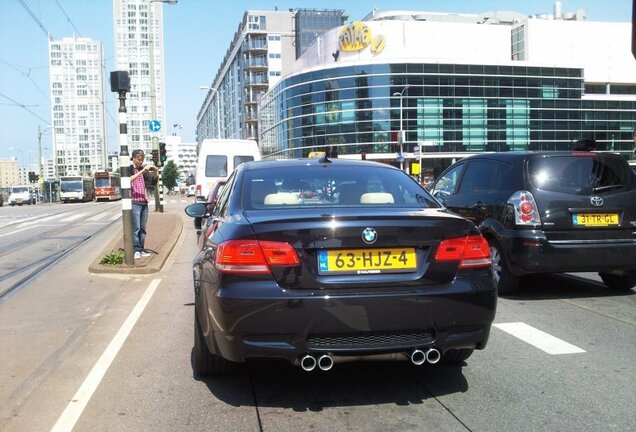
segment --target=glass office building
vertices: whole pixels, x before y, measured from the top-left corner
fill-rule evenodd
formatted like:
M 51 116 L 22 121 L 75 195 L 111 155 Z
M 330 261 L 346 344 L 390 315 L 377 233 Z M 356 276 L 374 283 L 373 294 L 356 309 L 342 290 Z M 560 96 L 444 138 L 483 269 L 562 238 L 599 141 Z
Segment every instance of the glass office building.
M 542 20 L 516 17 L 497 26 L 470 22 L 434 22 L 430 19 L 405 19 L 402 14 L 348 25 L 327 33 L 299 62 L 296 72 L 284 78 L 266 94 L 261 103 L 261 147 L 264 154 L 276 157 L 303 157 L 314 151 L 336 150 L 340 157 L 365 158 L 394 162 L 400 151 L 400 131 L 404 131 L 402 149 L 408 168 L 418 157 L 418 149 L 427 161 L 422 164 L 439 170 L 456 158 L 475 152 L 491 151 L 572 149 L 578 140 L 594 141 L 597 150 L 620 151 L 628 160 L 633 155 L 636 120 L 636 82 L 611 81 L 576 59 L 566 58 L 558 62 L 544 58 L 527 49 L 541 44 L 531 43 L 534 23 Z M 571 22 L 554 20 L 549 24 L 555 33 L 566 31 Z M 587 53 L 594 56 L 595 48 Z

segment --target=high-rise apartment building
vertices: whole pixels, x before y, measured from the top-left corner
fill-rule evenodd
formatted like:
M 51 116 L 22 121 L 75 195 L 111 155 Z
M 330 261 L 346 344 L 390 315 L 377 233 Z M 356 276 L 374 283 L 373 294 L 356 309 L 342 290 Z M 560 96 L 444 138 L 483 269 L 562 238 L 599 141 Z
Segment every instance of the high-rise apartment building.
M 342 25 L 347 18 L 343 10 L 306 9 L 291 10 L 287 11 L 268 11 L 246 10 L 224 58 L 213 80 L 197 117 L 197 141 L 199 145 L 205 138 L 251 139 L 259 141 L 259 119 L 258 104 L 261 97 L 286 74 L 297 57 L 321 34 L 330 29 Z
M 104 61 L 102 44 L 89 38 L 70 37 L 49 42 L 50 87 L 52 106 L 52 113 L 54 157 L 54 165 L 57 176 L 89 174 L 104 168 L 106 161 L 104 87 L 103 75 L 104 71 Z
M 129 71 L 130 77 L 131 89 L 127 97 L 128 144 L 130 149 L 140 148 L 150 155 L 153 137 L 148 124 L 153 120 L 158 120 L 165 126 L 165 95 L 163 41 L 163 16 L 162 3 L 148 0 L 113 0 L 116 56 L 116 69 Z M 155 135 L 158 139 L 164 134 L 162 130 Z

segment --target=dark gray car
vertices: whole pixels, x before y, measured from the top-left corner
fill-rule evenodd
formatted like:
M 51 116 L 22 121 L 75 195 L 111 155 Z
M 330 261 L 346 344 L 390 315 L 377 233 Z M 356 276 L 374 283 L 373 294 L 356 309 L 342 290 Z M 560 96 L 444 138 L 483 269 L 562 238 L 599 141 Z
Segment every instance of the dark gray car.
M 499 293 L 508 293 L 517 290 L 520 276 L 535 273 L 579 272 L 598 272 L 605 284 L 612 289 L 631 289 L 636 283 L 636 176 L 622 156 L 610 153 L 570 151 L 566 152 L 510 152 L 481 154 L 463 159 L 447 169 L 433 185 L 432 194 L 448 209 L 473 221 L 489 241 Z

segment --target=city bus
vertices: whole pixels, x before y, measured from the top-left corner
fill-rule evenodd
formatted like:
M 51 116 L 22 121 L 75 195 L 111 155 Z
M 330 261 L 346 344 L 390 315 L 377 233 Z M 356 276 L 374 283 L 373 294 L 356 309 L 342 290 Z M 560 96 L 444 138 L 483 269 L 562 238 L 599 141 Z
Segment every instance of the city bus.
M 72 202 L 81 202 L 92 201 L 94 198 L 94 183 L 93 178 L 80 176 L 65 176 L 60 178 L 60 198 L 63 203 Z
M 112 200 L 118 200 L 122 198 L 121 191 L 121 179 L 120 174 L 106 171 L 98 171 L 94 173 L 94 193 L 96 201 L 105 200 L 111 201 Z

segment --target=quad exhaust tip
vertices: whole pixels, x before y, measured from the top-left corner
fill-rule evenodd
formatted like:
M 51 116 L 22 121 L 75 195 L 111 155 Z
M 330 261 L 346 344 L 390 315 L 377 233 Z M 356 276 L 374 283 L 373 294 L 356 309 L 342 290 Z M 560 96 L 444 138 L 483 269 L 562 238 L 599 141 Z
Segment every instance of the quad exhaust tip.
M 332 356 L 328 354 L 323 354 L 318 360 L 318 367 L 323 371 L 328 371 L 333 367 L 334 363 Z
M 427 361 L 431 364 L 435 364 L 439 362 L 441 358 L 441 354 L 439 350 L 435 348 L 430 348 L 426 353 L 426 361 Z
M 300 364 L 302 369 L 308 372 L 314 370 L 317 365 L 317 362 L 315 357 L 311 355 L 307 354 L 302 357 L 301 356 Z
M 324 354 L 318 357 L 314 355 L 310 354 L 304 354 L 300 359 L 300 365 L 302 369 L 308 372 L 313 371 L 317 367 L 323 371 L 328 371 L 332 369 L 334 364 L 334 360 L 331 354 Z
M 441 352 L 436 348 L 432 347 L 425 351 L 418 349 L 414 349 L 410 355 L 410 359 L 413 364 L 417 366 L 421 365 L 427 362 L 431 364 L 437 364 L 441 359 Z
M 410 357 L 411 361 L 413 364 L 418 366 L 423 364 L 426 360 L 426 355 L 422 350 L 418 349 L 414 349 L 411 354 Z

